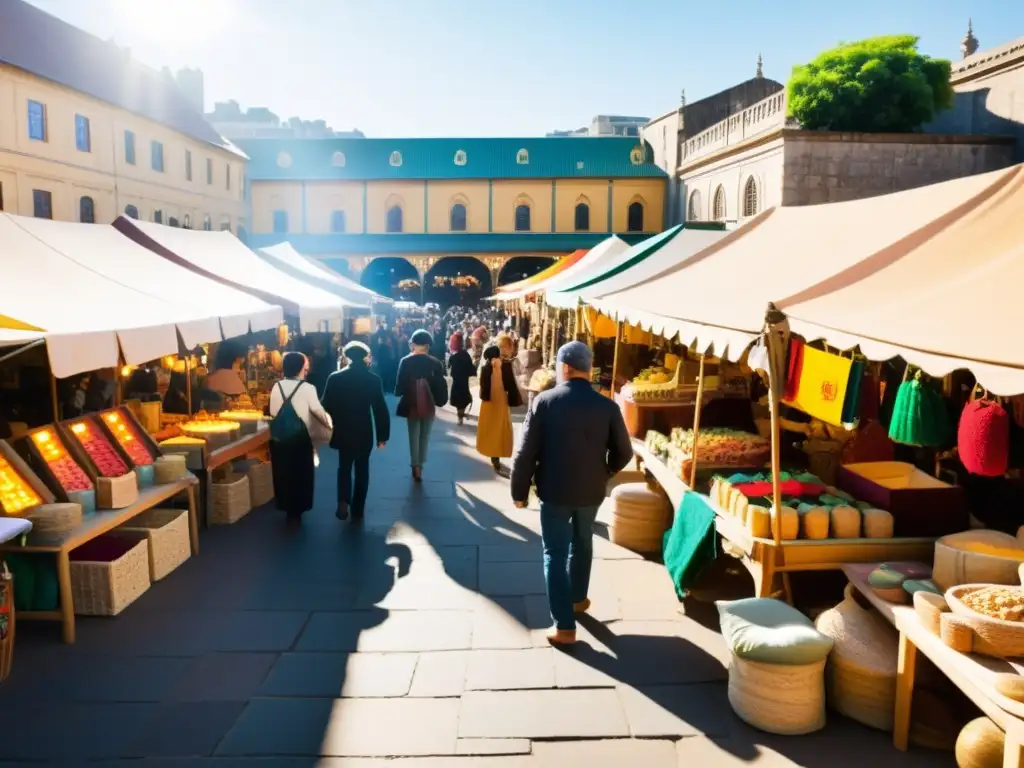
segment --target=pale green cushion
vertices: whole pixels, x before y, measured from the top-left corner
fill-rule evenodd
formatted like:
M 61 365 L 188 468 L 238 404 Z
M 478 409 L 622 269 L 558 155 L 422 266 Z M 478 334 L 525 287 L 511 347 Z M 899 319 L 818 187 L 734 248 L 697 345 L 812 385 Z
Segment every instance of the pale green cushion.
M 734 601 L 717 601 L 722 633 L 729 648 L 739 657 L 747 660 L 774 664 L 797 665 L 813 663 L 825 659 L 833 647 L 833 640 L 815 629 L 813 622 L 796 609 L 784 602 L 769 598 L 747 598 Z

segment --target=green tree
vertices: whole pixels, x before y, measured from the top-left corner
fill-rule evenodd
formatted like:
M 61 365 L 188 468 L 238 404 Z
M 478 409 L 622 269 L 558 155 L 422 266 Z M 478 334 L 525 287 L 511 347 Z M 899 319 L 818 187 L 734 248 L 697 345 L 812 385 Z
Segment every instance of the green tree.
M 788 86 L 788 115 L 798 120 L 804 128 L 812 130 L 875 132 L 914 132 L 934 118 L 936 111 L 953 106 L 953 92 L 950 82 L 951 65 L 948 60 L 934 59 L 919 53 L 917 47 L 919 38 L 911 35 L 894 35 L 869 38 L 858 42 L 846 43 L 820 54 L 810 63 L 794 67 Z

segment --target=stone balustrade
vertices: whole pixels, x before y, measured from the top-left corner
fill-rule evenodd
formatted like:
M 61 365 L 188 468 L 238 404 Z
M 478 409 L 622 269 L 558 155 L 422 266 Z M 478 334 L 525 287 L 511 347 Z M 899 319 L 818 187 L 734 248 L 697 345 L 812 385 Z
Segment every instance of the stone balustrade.
M 783 128 L 786 123 L 786 104 L 785 91 L 780 91 L 763 100 L 722 121 L 682 143 L 680 149 L 680 166 L 684 166 L 698 159 L 712 155 L 726 148 L 771 131 Z

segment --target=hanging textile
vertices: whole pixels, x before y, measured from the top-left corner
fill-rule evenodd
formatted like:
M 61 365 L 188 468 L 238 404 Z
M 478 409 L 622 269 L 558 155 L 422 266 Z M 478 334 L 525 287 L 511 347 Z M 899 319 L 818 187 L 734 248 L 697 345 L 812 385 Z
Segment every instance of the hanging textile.
M 801 353 L 802 360 L 798 375 L 799 379 L 794 396 L 790 398 L 784 398 L 783 402 L 799 409 L 811 416 L 829 424 L 842 425 L 844 406 L 849 385 L 853 360 L 817 350 L 804 344 Z M 787 370 L 787 383 L 790 376 Z

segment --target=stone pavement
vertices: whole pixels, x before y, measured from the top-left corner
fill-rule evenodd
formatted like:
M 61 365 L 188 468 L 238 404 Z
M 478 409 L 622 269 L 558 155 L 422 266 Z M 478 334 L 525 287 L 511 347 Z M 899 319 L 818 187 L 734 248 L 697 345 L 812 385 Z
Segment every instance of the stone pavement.
M 951 766 L 952 756 L 916 751 L 901 756 L 888 737 L 832 715 L 824 733 L 789 740 L 756 732 L 733 717 L 726 699 L 724 653 L 713 606 L 690 605 L 686 616 L 662 567 L 596 537 L 592 616 L 580 627 L 581 645 L 569 653 L 553 650 L 544 640 L 547 617 L 536 511 L 513 509 L 505 481 L 473 449 L 473 424 L 458 428 L 448 413 L 436 425 L 424 484 L 410 482 L 404 421 L 396 420 L 393 443 L 373 457 L 370 506 L 362 529 L 334 519 L 334 453 L 325 449 L 317 479 L 317 505 L 298 530 L 287 530 L 279 512 L 259 509 L 236 525 L 205 530 L 200 553 L 117 618 L 80 618 L 76 645 L 61 646 L 56 625 L 21 623 L 13 675 L 0 689 L 0 765 L 209 766 L 336 766 L 350 768 L 540 768 L 548 766 L 765 766 Z

